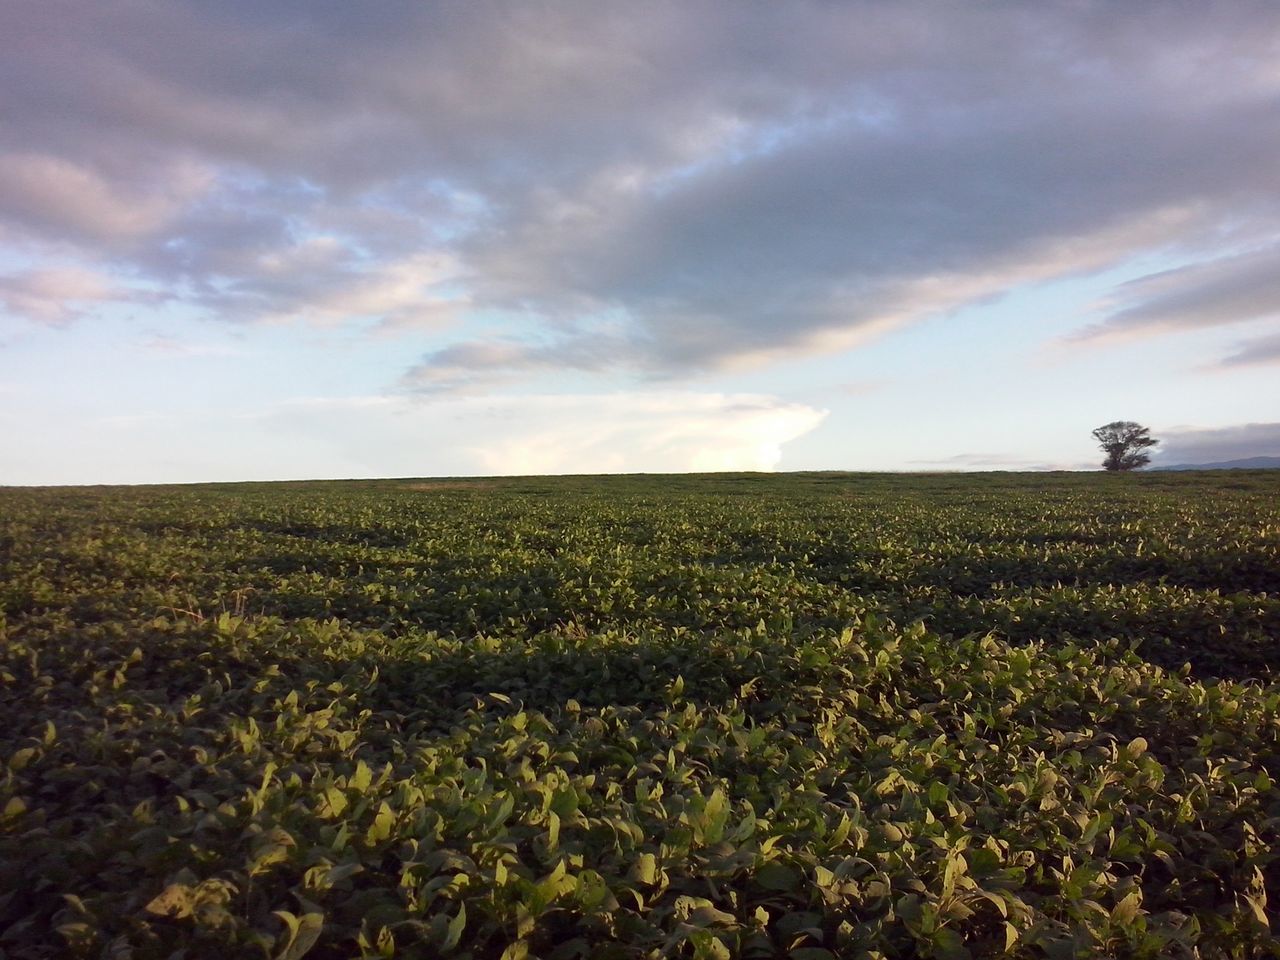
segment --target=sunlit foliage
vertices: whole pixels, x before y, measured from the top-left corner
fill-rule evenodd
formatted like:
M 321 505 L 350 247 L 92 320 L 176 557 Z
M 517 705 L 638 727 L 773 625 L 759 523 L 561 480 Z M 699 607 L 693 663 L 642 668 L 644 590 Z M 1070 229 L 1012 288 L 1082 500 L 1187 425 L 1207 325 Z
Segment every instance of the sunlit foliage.
M 1280 473 L 1224 476 L 742 476 L 0 491 L 0 956 L 15 958 L 660 957 L 1258 957 L 1280 952 L 1272 930 L 1280 822 L 1280 649 Z

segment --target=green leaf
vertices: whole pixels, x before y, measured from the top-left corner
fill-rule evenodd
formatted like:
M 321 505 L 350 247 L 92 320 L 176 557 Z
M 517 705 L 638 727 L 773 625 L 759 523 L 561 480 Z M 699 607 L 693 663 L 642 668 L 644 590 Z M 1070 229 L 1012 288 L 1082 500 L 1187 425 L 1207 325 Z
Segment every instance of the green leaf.
M 571 786 L 556 792 L 552 799 L 550 807 L 559 817 L 568 817 L 577 811 L 580 802 L 577 792 Z
M 766 889 L 783 892 L 792 892 L 799 888 L 802 879 L 796 870 L 777 862 L 772 862 L 766 864 L 757 870 L 754 877 L 755 881 Z
M 275 914 L 283 919 L 287 916 L 288 938 L 283 948 L 276 956 L 276 960 L 299 960 L 317 944 L 323 930 L 324 918 L 322 913 L 311 912 L 304 914 L 301 918 L 296 918 L 284 911 L 279 911 Z
M 338 787 L 331 785 L 324 789 L 320 809 L 321 815 L 330 818 L 337 818 L 344 812 L 348 805 L 347 797 Z
M 325 886 L 333 886 L 364 870 L 364 866 L 356 861 L 333 866 L 326 873 L 324 878 Z
M 1010 952 L 1019 939 L 1020 935 L 1018 929 L 1013 923 L 1005 922 L 1003 926 L 1005 946 L 1004 947 L 1005 952 Z
M 553 811 L 549 811 L 548 816 L 547 847 L 548 853 L 555 853 L 559 845 L 560 823 L 560 817 Z
M 172 919 L 186 917 L 192 914 L 195 901 L 194 892 L 191 887 L 185 884 L 174 883 L 169 885 L 159 894 L 146 904 L 144 909 L 151 914 Z
M 1270 930 L 1270 922 L 1266 912 L 1265 905 L 1266 901 L 1265 896 L 1257 896 L 1250 894 L 1244 894 L 1243 898 L 1249 908 L 1254 920 L 1266 929 Z
M 370 787 L 372 783 L 372 772 L 368 765 L 363 760 L 359 760 L 355 770 L 349 779 L 348 786 L 353 789 L 361 793 L 366 792 Z
M 702 927 L 731 925 L 736 923 L 736 918 L 733 914 L 719 909 L 710 903 L 706 903 L 691 910 L 688 915 L 687 921 L 695 926 Z
M 634 878 L 642 884 L 651 885 L 656 884 L 658 877 L 658 869 L 657 860 L 654 854 L 646 852 L 640 854 L 634 862 L 631 873 Z
M 377 844 L 391 836 L 397 820 L 395 812 L 387 802 L 381 802 L 373 823 L 366 832 L 366 842 L 371 845 Z
M 443 949 L 450 950 L 457 946 L 460 941 L 466 925 L 466 905 L 464 901 L 459 907 L 459 913 L 448 923 L 447 934 L 443 943 Z
M 1112 922 L 1122 926 L 1127 926 L 1133 921 L 1137 914 L 1142 901 L 1141 891 L 1135 889 L 1120 900 L 1113 909 L 1110 914 Z

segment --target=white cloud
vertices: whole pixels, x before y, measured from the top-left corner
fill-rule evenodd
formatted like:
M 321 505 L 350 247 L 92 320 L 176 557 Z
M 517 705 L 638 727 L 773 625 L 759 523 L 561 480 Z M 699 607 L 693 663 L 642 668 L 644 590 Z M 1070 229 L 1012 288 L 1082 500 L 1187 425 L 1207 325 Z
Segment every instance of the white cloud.
M 114 182 L 86 164 L 54 155 L 26 152 L 0 153 L 0 214 L 31 224 L 40 234 L 60 240 L 82 240 L 94 243 L 125 241 L 155 232 L 175 217 L 181 209 L 205 191 L 213 178 L 204 166 L 176 159 L 163 169 L 150 171 L 148 185 Z
M 720 471 L 770 471 L 782 461 L 782 445 L 816 428 L 826 413 L 804 405 L 785 403 L 768 396 L 683 393 L 624 393 L 598 396 L 515 398 L 504 412 L 504 427 L 468 449 L 484 473 L 504 474 Z
M 427 401 L 406 397 L 371 397 L 297 403 L 267 415 L 267 422 L 282 421 L 292 430 L 319 431 L 335 439 L 347 461 L 365 463 L 374 475 L 517 475 L 527 474 L 773 470 L 781 463 L 783 445 L 817 428 L 826 411 L 764 395 L 655 391 L 583 395 L 517 395 L 485 398 L 465 397 Z
M 126 483 L 308 478 L 358 478 L 639 472 L 768 471 L 781 466 L 784 445 L 818 427 L 827 412 L 767 395 L 655 391 L 573 396 L 541 395 L 423 400 L 405 395 L 299 399 L 259 410 L 208 409 L 198 416 L 182 413 L 177 430 L 173 413 L 151 409 L 85 418 L 53 431 L 37 415 L 18 417 L 0 409 L 0 425 L 11 442 L 0 450 L 0 479 L 14 483 Z
M 0 277 L 0 309 L 38 324 L 61 326 L 75 319 L 94 305 L 129 300 L 132 294 L 116 285 L 112 279 L 101 273 L 80 268 L 55 268 L 32 270 Z
M 966 453 L 932 459 L 920 459 L 908 461 L 911 466 L 926 470 L 953 471 L 1070 471 L 1096 469 L 1096 464 L 1077 461 L 1051 461 L 1037 460 L 1000 453 Z
M 375 318 L 392 327 L 439 327 L 454 319 L 467 305 L 466 295 L 444 293 L 443 288 L 458 277 L 459 267 L 455 256 L 439 251 L 422 252 L 386 262 L 369 264 L 353 263 L 349 249 L 333 237 L 316 238 L 288 250 L 275 250 L 260 256 L 237 286 L 207 299 L 221 308 L 244 309 L 250 319 L 275 322 L 299 319 L 332 326 L 355 318 Z

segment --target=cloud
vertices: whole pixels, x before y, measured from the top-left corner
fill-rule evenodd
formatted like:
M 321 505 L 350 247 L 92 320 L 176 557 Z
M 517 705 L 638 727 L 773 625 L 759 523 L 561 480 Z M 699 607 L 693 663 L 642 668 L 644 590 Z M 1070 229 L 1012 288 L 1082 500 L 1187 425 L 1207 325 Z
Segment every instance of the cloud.
M 200 342 L 185 340 L 160 333 L 151 335 L 138 344 L 141 348 L 149 352 L 177 359 L 212 357 L 229 357 L 244 356 L 244 351 L 225 343 Z
M 553 340 L 537 343 L 495 339 L 458 342 L 424 355 L 402 378 L 402 384 L 410 390 L 424 394 L 461 393 L 539 373 L 570 370 L 599 371 L 617 367 L 635 354 L 629 343 L 621 337 L 578 332 L 563 334 Z
M 385 460 L 388 448 L 409 451 L 398 466 L 401 475 L 521 475 L 528 474 L 772 470 L 780 464 L 783 445 L 817 428 L 827 412 L 765 395 L 700 393 L 688 391 L 630 392 L 589 395 L 518 395 L 495 397 L 460 397 L 429 401 L 405 397 L 367 397 L 297 402 L 269 413 L 267 419 L 306 433 L 318 429 L 327 437 L 343 437 L 345 457 L 372 466 Z M 359 421 L 359 429 L 345 429 L 348 420 Z
M 1280 333 L 1275 333 L 1270 335 L 1247 340 L 1237 345 L 1236 352 L 1222 359 L 1218 365 L 1223 368 L 1233 368 L 1247 366 L 1256 366 L 1280 364 Z
M 825 417 L 825 411 L 764 396 L 679 393 L 624 394 L 589 397 L 544 397 L 533 402 L 531 416 L 528 398 L 517 398 L 521 416 L 510 421 L 507 432 L 470 449 L 485 473 L 500 474 L 722 471 L 771 471 L 780 464 L 784 444 L 815 429 Z
M 503 317 L 500 335 L 436 346 L 407 376 L 435 393 L 567 367 L 662 378 L 850 348 L 876 336 L 1053 278 L 1096 272 L 1141 255 L 1175 254 L 1202 266 L 1128 289 L 1105 328 L 1195 325 L 1264 314 L 1279 294 L 1266 279 L 1268 253 L 1233 264 L 1211 260 L 1223 248 L 1265 250 L 1280 231 L 1280 9 L 1263 2 L 1190 7 L 1173 16 L 1157 5 L 939 6 L 933 3 L 757 5 L 686 3 L 425 4 L 396 0 L 359 10 L 337 4 L 143 1 L 126 5 L 19 0 L 0 11 L 0 238 L 108 266 L 230 321 L 379 319 L 389 328 L 441 327 L 466 314 Z
M 1093 464 L 1077 462 L 1049 462 L 999 453 L 964 453 L 935 459 L 922 459 L 906 461 L 911 465 L 939 471 L 1053 471 L 1093 469 Z
M 12 220 L 25 225 L 39 235 L 91 244 L 98 243 L 109 245 L 156 232 L 208 186 L 210 175 L 198 165 L 176 161 L 166 170 L 148 170 L 148 185 L 113 182 L 83 163 L 61 157 L 27 152 L 0 153 L 0 209 Z
M 557 352 L 554 348 L 530 346 L 516 342 L 492 340 L 463 342 L 430 352 L 406 372 L 402 382 L 409 388 L 420 393 L 461 393 L 476 387 L 502 382 L 520 374 L 570 366 L 568 353 L 559 364 Z
M 663 391 L 630 391 L 576 396 L 540 394 L 424 400 L 406 395 L 300 399 L 260 409 L 207 408 L 198 415 L 180 415 L 181 430 L 169 411 L 145 410 L 79 419 L 59 430 L 50 430 L 40 410 L 27 417 L 0 407 L 0 425 L 11 440 L 0 452 L 0 474 L 11 483 L 115 483 L 342 477 L 523 475 L 528 474 L 772 470 L 781 465 L 784 445 L 818 427 L 826 412 L 766 395 Z M 244 455 L 238 459 L 224 455 L 232 447 Z
M 1243 253 L 1201 262 L 1146 276 L 1125 283 L 1114 292 L 1119 305 L 1102 323 L 1083 330 L 1078 339 L 1122 338 L 1173 329 L 1196 329 L 1280 317 L 1280 243 Z
M 467 304 L 467 296 L 445 292 L 456 268 L 449 255 L 431 251 L 383 262 L 365 263 L 334 237 L 313 239 L 253 256 L 235 275 L 211 286 L 193 299 L 221 316 L 247 321 L 282 322 L 297 320 L 329 325 L 362 318 L 374 318 L 391 327 L 430 327 L 448 324 Z
M 0 309 L 38 324 L 50 326 L 63 326 L 97 305 L 130 300 L 135 294 L 121 289 L 108 277 L 92 271 L 73 268 L 34 270 L 0 276 Z
M 1152 458 L 1153 466 L 1221 462 L 1258 456 L 1280 456 L 1280 423 L 1260 422 L 1212 428 L 1178 427 L 1163 431 L 1159 435 L 1162 444 Z

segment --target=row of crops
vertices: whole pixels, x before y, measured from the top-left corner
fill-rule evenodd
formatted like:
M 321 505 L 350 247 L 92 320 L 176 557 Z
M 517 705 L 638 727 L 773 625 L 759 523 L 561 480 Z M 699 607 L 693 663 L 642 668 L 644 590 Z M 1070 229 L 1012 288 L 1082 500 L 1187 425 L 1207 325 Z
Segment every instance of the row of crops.
M 653 957 L 1275 957 L 1280 828 L 1280 474 L 1223 475 L 745 476 L 531 479 L 0 491 L 0 958 Z

